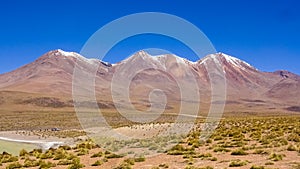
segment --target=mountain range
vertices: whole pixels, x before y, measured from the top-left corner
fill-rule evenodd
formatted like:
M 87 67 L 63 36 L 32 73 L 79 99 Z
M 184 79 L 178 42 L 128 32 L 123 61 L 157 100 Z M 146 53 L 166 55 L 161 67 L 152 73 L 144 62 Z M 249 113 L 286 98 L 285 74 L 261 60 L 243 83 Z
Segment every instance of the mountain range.
M 9 105 L 27 104 L 42 107 L 50 107 L 54 108 L 67 107 L 72 107 L 72 82 L 75 65 L 79 70 L 83 70 L 87 72 L 92 71 L 93 65 L 98 67 L 95 73 L 95 88 L 97 100 L 101 108 L 108 109 L 115 109 L 112 99 L 112 83 L 113 79 L 116 74 L 122 79 L 130 79 L 129 89 L 131 102 L 137 109 L 144 110 L 150 107 L 149 95 L 153 89 L 158 89 L 164 92 L 167 100 L 167 109 L 172 110 L 179 108 L 179 104 L 181 100 L 180 87 L 178 84 L 178 79 L 188 86 L 197 84 L 199 88 L 201 111 L 206 111 L 211 103 L 211 78 L 208 74 L 207 66 L 215 66 L 211 64 L 217 62 L 222 66 L 226 81 L 226 104 L 225 111 L 230 112 L 256 112 L 260 111 L 269 112 L 300 112 L 299 99 L 300 101 L 300 76 L 284 70 L 272 72 L 264 72 L 259 70 L 242 60 L 223 53 L 219 53 L 211 54 L 195 62 L 190 61 L 181 57 L 171 54 L 152 56 L 144 51 L 140 51 L 136 53 L 124 60 L 115 64 L 111 64 L 97 59 L 88 59 L 75 52 L 68 52 L 58 49 L 49 52 L 43 55 L 33 62 L 19 68 L 11 72 L 0 75 L 0 108 Z M 122 87 L 123 83 L 117 83 L 116 86 Z M 139 72 L 135 71 L 143 70 Z

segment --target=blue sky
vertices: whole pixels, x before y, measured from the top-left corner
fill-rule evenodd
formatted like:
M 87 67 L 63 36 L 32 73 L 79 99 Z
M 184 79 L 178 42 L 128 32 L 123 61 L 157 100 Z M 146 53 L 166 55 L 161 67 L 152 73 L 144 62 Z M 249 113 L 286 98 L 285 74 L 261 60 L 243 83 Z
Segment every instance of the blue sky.
M 163 12 L 179 16 L 194 24 L 204 32 L 214 45 L 217 50 L 239 58 L 248 62 L 262 71 L 274 71 L 280 69 L 288 70 L 300 75 L 300 14 L 299 9 L 300 1 L 294 0 L 269 0 L 261 1 L 255 0 L 251 1 L 233 0 L 220 1 L 208 0 L 195 0 L 191 1 L 185 0 L 142 0 L 78 1 L 72 1 L 46 0 L 42 1 L 28 0 L 8 0 L 1 1 L 0 10 L 1 25 L 0 30 L 0 73 L 8 72 L 33 61 L 48 51 L 59 48 L 68 51 L 78 52 L 90 36 L 101 27 L 113 20 L 126 15 L 141 12 Z M 168 50 L 195 61 L 194 55 L 188 53 L 188 49 L 172 39 L 153 35 L 147 35 L 129 38 L 123 41 L 110 52 L 110 56 L 103 59 L 112 62 L 116 62 L 125 58 L 132 52 L 145 48 L 160 48 Z

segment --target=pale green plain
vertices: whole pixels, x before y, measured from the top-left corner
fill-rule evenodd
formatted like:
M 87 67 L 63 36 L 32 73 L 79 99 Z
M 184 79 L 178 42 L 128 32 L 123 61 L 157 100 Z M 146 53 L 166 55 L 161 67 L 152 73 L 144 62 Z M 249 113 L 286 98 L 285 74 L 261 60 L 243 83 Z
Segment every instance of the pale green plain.
M 20 150 L 24 149 L 28 151 L 30 151 L 36 148 L 40 148 L 39 147 L 31 144 L 23 143 L 19 143 L 8 141 L 6 141 L 0 140 L 0 152 L 4 152 L 4 151 L 14 155 L 19 155 Z

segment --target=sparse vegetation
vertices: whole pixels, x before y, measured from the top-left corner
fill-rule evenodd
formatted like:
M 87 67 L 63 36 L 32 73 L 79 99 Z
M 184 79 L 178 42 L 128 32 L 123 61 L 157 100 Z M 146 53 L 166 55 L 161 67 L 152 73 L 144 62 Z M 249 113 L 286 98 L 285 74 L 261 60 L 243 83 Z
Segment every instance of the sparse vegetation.
M 247 155 L 248 153 L 241 149 L 237 149 L 239 150 L 235 150 L 231 152 L 231 155 Z
M 176 165 L 189 169 L 213 168 L 205 165 L 199 166 L 199 164 L 211 163 L 220 165 L 224 168 L 246 166 L 256 169 L 266 168 L 266 166 L 275 167 L 278 161 L 286 160 L 289 165 L 295 169 L 299 168 L 299 164 L 292 162 L 299 158 L 300 152 L 300 145 L 298 141 L 300 121 L 299 118 L 285 117 L 281 117 L 271 118 L 265 117 L 263 118 L 249 118 L 245 119 L 241 118 L 237 119 L 233 118 L 224 119 L 209 139 L 204 141 L 198 140 L 201 133 L 201 128 L 197 126 L 186 138 L 182 138 L 177 144 L 167 151 L 163 151 L 160 147 L 165 138 L 150 141 L 146 140 L 137 140 L 121 141 L 117 144 L 114 142 L 106 142 L 117 150 L 129 145 L 135 145 L 130 148 L 148 148 L 154 152 L 161 152 L 163 156 L 171 156 L 165 157 L 166 161 L 153 167 L 154 169 L 168 168 L 172 168 Z M 85 166 L 99 166 L 104 168 L 113 164 L 116 169 L 131 168 L 138 168 L 138 166 L 148 162 L 146 155 L 135 155 L 135 152 L 131 150 L 126 154 L 120 154 L 113 151 L 106 151 L 96 144 L 91 139 L 80 143 L 74 147 L 66 146 L 61 146 L 57 148 L 44 151 L 40 149 L 35 149 L 31 151 L 23 150 L 19 151 L 19 156 L 15 156 L 5 152 L 0 155 L 0 164 L 1 168 L 28 168 L 32 167 L 47 168 L 54 168 L 57 166 L 73 169 L 82 168 Z M 252 154 L 249 160 L 237 160 L 238 156 L 247 156 L 242 158 L 247 159 L 248 154 Z M 286 153 L 292 154 L 295 159 L 285 158 Z M 255 158 L 260 159 L 260 164 L 256 162 Z M 229 160 L 217 160 L 225 157 Z M 85 158 L 91 158 L 92 160 L 80 160 Z M 178 159 L 182 159 L 183 163 L 181 163 Z M 161 160 L 159 157 L 155 160 Z
M 234 160 L 230 162 L 229 167 L 238 167 L 243 166 L 248 164 L 248 162 L 246 161 L 236 160 Z
M 99 166 L 103 164 L 104 162 L 100 160 L 97 160 L 96 162 L 91 165 L 94 166 Z
M 51 168 L 56 166 L 56 164 L 49 161 L 45 161 L 41 160 L 40 162 L 39 160 L 39 168 L 42 169 L 46 169 Z
M 274 161 L 278 161 L 282 160 L 285 155 L 281 154 L 272 153 L 269 157 L 270 160 Z
M 10 163 L 6 168 L 7 169 L 13 169 L 22 168 L 23 166 L 18 162 L 12 162 L 14 163 Z
M 253 167 L 252 165 L 250 169 L 265 169 L 265 167 L 263 166 L 258 166 L 254 165 Z

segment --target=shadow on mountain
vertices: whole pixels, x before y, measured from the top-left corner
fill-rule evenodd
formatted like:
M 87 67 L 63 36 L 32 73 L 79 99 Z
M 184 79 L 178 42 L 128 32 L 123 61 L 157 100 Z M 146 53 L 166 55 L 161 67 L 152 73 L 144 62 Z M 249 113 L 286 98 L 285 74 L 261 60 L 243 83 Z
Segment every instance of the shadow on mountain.
M 289 106 L 291 107 L 287 107 L 286 110 L 296 112 L 300 112 L 300 106 Z

